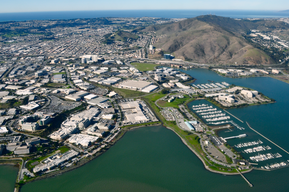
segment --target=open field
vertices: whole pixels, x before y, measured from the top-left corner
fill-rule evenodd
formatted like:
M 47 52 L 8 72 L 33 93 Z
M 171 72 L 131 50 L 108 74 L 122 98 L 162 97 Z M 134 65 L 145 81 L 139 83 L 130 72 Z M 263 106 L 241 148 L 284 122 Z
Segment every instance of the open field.
M 53 73 L 53 75 L 63 74 L 64 75 L 67 73 L 65 72 L 60 72 L 58 73 Z
M 124 89 L 112 87 L 112 89 L 120 95 L 121 95 L 125 98 L 134 97 L 142 96 L 146 94 L 146 93 L 138 91 L 128 90 L 130 89 Z
M 132 65 L 140 71 L 150 71 L 155 69 L 155 67 L 160 66 L 156 64 L 142 63 L 131 63 L 131 65 Z
M 162 100 L 158 101 L 158 105 L 162 107 L 170 107 L 179 108 L 178 106 L 184 103 L 189 99 L 191 98 L 187 95 L 184 95 L 184 98 L 177 98 L 179 97 L 175 98 L 175 100 L 174 101 L 169 103 L 169 102 L 166 101 L 168 100 Z

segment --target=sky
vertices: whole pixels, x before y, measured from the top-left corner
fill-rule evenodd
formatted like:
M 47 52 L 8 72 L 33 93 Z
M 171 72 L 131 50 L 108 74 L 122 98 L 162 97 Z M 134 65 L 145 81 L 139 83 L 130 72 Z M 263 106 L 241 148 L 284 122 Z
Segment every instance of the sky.
M 168 9 L 170 10 L 175 9 L 179 10 L 183 9 L 200 10 L 285 10 L 289 9 L 289 0 L 140 0 L 72 0 L 6 0 L 2 0 L 0 8 L 0 13 L 19 12 L 32 12 L 55 11 L 70 11 L 97 10 L 161 10 Z

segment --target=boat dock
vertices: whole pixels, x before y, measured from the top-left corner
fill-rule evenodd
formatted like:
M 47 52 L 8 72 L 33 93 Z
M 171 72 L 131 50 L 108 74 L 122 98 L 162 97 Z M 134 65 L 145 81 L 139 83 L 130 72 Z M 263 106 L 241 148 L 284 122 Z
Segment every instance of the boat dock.
M 224 138 L 225 140 L 237 138 L 243 138 L 247 136 L 246 134 L 240 134 L 240 135 L 228 137 Z
M 248 122 L 246 122 L 249 128 L 264 138 L 279 148 L 288 154 L 289 154 L 289 152 L 284 149 L 269 139 L 254 129 L 250 126 Z
M 240 135 L 228 137 L 224 138 L 220 137 L 221 140 L 225 142 L 227 142 L 228 139 L 243 138 L 247 136 L 246 134 L 240 134 Z
M 246 128 L 241 127 L 233 121 L 230 121 L 230 123 L 236 127 L 236 128 L 240 130 L 244 130 Z

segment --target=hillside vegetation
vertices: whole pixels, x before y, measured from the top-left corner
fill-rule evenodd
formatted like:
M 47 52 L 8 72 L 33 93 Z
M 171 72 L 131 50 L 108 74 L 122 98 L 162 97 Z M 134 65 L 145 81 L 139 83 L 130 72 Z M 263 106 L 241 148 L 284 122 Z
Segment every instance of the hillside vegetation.
M 112 34 L 111 33 L 106 35 L 105 34 L 105 38 L 104 43 L 109 44 L 114 43 L 116 41 L 121 41 L 126 42 L 130 40 L 137 40 L 139 37 L 136 35 L 132 33 L 125 31 L 118 31 Z
M 289 27 L 282 22 L 268 20 L 237 20 L 229 18 L 208 15 L 184 20 L 179 22 L 167 24 L 151 26 L 145 29 L 145 31 L 152 31 L 156 32 L 157 36 L 162 36 L 158 42 L 154 44 L 154 46 L 172 54 L 177 58 L 189 61 L 200 63 L 225 64 L 233 64 L 236 62 L 239 64 L 268 64 L 277 63 L 270 56 L 260 49 L 247 41 L 243 36 L 247 34 L 251 29 L 264 30 L 271 30 L 280 28 L 285 29 Z

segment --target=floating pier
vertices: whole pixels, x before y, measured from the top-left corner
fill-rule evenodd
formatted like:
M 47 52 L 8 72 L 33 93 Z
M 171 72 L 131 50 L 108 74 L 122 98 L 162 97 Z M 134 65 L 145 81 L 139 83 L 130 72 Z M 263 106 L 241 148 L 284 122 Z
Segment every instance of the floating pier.
M 220 137 L 221 140 L 225 142 L 227 142 L 228 139 L 241 138 L 243 138 L 247 136 L 246 134 L 240 134 L 240 135 L 228 137 L 224 138 Z

